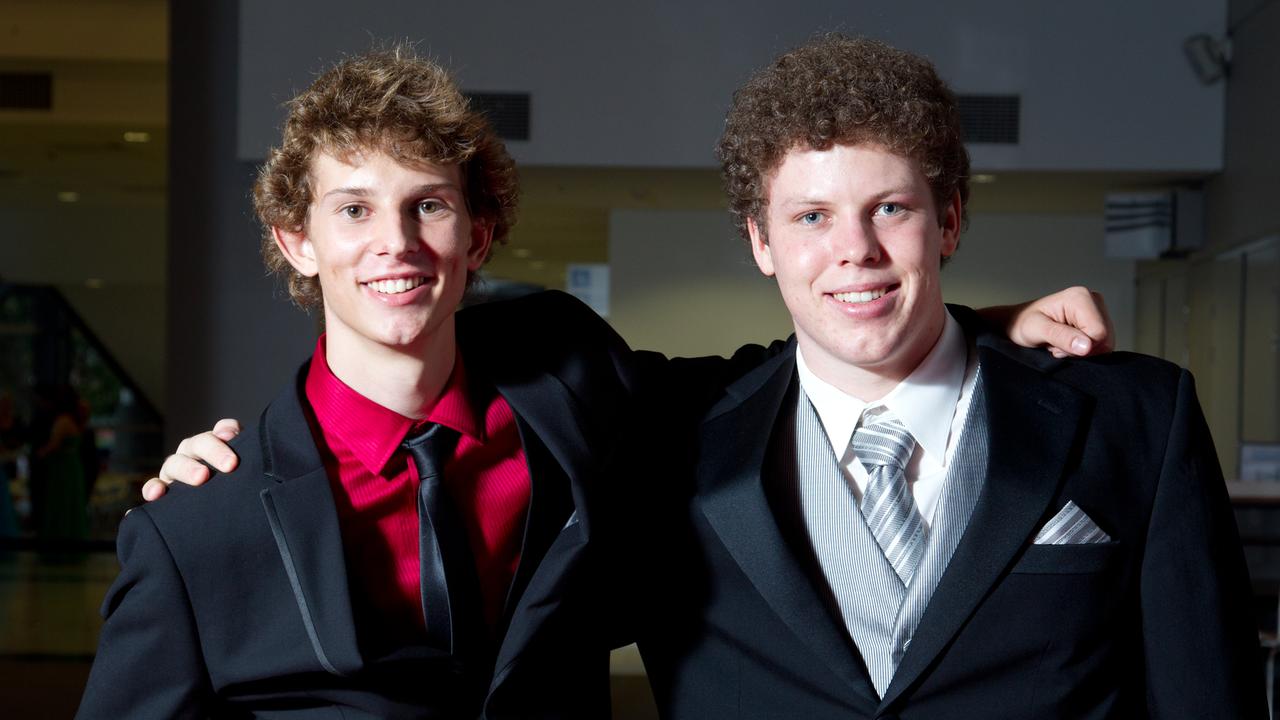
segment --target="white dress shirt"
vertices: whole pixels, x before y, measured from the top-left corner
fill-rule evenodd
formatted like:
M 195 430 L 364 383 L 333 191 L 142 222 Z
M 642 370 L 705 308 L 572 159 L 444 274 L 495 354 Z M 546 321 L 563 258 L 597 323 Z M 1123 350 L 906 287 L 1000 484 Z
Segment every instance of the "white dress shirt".
M 821 379 L 809 369 L 798 347 L 796 353 L 797 369 L 801 387 L 815 408 L 846 478 L 859 503 L 868 479 L 866 469 L 853 455 L 850 447 L 852 436 L 865 411 L 882 407 L 890 411 L 906 426 L 917 442 L 905 474 L 926 527 L 930 524 L 941 493 L 950 462 L 958 445 L 976 381 L 976 364 L 970 356 L 964 334 L 957 321 L 948 314 L 939 340 L 915 370 L 882 399 L 869 404 L 847 394 Z

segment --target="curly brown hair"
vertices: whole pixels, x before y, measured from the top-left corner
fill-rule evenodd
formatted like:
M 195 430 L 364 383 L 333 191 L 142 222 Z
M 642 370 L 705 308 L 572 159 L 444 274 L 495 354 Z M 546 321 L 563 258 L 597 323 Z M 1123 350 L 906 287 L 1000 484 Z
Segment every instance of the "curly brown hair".
M 309 88 L 288 102 L 281 145 L 271 149 L 259 172 L 253 191 L 255 209 L 264 229 L 262 252 L 268 270 L 286 279 L 290 295 L 299 306 L 307 309 L 318 306 L 323 296 L 317 279 L 296 273 L 275 243 L 272 227 L 299 233 L 305 228 L 312 199 L 311 162 L 320 151 L 344 158 L 354 153 L 373 150 L 384 152 L 401 162 L 427 161 L 460 167 L 469 213 L 492 224 L 494 245 L 505 243 L 515 219 L 519 190 L 514 162 L 486 119 L 472 109 L 445 69 L 416 55 L 412 47 L 404 43 L 344 59 L 318 76 Z
M 874 144 L 918 162 L 931 187 L 940 220 L 950 199 L 958 191 L 962 202 L 962 223 L 968 198 L 969 157 L 963 143 L 957 101 L 928 60 L 869 39 L 829 33 L 783 55 L 757 73 L 735 94 L 717 150 L 730 207 L 741 236 L 748 240 L 747 221 L 751 218 L 766 238 L 767 179 L 779 168 L 787 152 L 798 146 L 822 151 L 838 144 Z

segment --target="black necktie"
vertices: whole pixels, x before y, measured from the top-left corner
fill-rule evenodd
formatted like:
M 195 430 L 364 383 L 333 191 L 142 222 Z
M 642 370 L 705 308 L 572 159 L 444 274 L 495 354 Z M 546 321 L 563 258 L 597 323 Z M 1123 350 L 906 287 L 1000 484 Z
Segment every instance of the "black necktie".
M 451 455 L 458 439 L 457 432 L 443 425 L 431 424 L 422 431 L 406 438 L 402 446 L 410 453 L 420 479 L 418 498 L 421 592 L 428 642 L 431 646 L 456 655 L 460 654 L 462 630 L 468 624 L 462 619 L 475 610 L 477 598 L 471 594 L 475 583 L 475 571 L 465 531 L 460 518 L 444 486 L 442 473 L 445 462 Z

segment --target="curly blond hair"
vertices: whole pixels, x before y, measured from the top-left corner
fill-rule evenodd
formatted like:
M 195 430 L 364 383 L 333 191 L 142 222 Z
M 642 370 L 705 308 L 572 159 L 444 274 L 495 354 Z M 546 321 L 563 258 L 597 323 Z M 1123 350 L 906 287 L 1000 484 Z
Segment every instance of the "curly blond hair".
M 963 223 L 968 197 L 969 158 L 962 139 L 960 116 L 956 98 L 926 59 L 869 39 L 827 34 L 783 55 L 757 73 L 735 94 L 717 150 L 730 207 L 741 236 L 748 240 L 747 221 L 751 218 L 764 235 L 768 178 L 779 168 L 787 152 L 798 146 L 822 151 L 836 144 L 874 144 L 918 162 L 931 187 L 940 218 L 956 191 L 961 195 Z
M 319 306 L 323 296 L 317 279 L 296 273 L 275 243 L 272 227 L 300 233 L 305 227 L 312 198 L 311 164 L 319 151 L 341 157 L 375 149 L 403 162 L 427 161 L 460 167 L 469 214 L 492 224 L 494 245 L 505 243 L 515 219 L 519 190 L 514 162 L 484 116 L 472 110 L 445 69 L 416 55 L 411 45 L 401 44 L 344 59 L 318 76 L 309 88 L 288 102 L 281 145 L 271 149 L 253 187 L 254 206 L 263 228 L 262 253 L 268 270 L 287 280 L 290 297 L 305 310 Z

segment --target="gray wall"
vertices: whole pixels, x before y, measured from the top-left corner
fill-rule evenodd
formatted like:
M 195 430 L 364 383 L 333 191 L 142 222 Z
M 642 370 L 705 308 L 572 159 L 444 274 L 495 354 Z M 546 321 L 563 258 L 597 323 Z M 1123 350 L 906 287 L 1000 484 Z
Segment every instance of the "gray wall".
M 171 7 L 171 122 L 169 244 L 168 269 L 166 448 L 226 415 L 250 422 L 286 382 L 296 364 L 310 354 L 314 336 L 312 321 L 280 298 L 274 283 L 265 277 L 258 251 L 258 230 L 251 217 L 248 196 L 254 165 L 236 160 L 234 115 L 237 75 L 237 15 L 235 3 L 174 3 Z
M 414 0 L 370 0 L 355 10 L 343 0 L 315 0 L 303 12 L 285 0 L 241 2 L 240 66 L 254 69 L 239 78 L 239 157 L 256 160 L 275 139 L 283 101 L 308 83 L 319 66 L 343 52 L 365 51 L 373 38 L 421 39 L 423 48 L 454 69 L 467 90 L 532 92 L 532 140 L 512 145 L 520 162 L 553 165 L 707 166 L 732 92 L 756 66 L 823 29 L 871 35 L 931 57 L 958 92 L 1023 94 L 1023 143 L 1013 147 L 976 146 L 976 166 L 989 169 L 1145 170 L 1217 170 L 1221 165 L 1223 87 L 1199 85 L 1181 52 L 1182 39 L 1199 32 L 1222 34 L 1226 15 L 1225 0 L 1081 0 L 1069 3 L 978 0 L 953 5 L 926 1 L 816 0 L 800 3 L 745 0 L 632 3 L 590 1 L 431 3 Z
M 1229 248 L 1280 231 L 1280 161 L 1280 4 L 1261 0 L 1236 1 L 1232 3 L 1232 20 L 1237 24 L 1232 39 L 1232 69 L 1226 85 L 1226 116 L 1225 165 L 1222 173 L 1208 183 L 1207 193 L 1210 240 L 1215 249 Z

